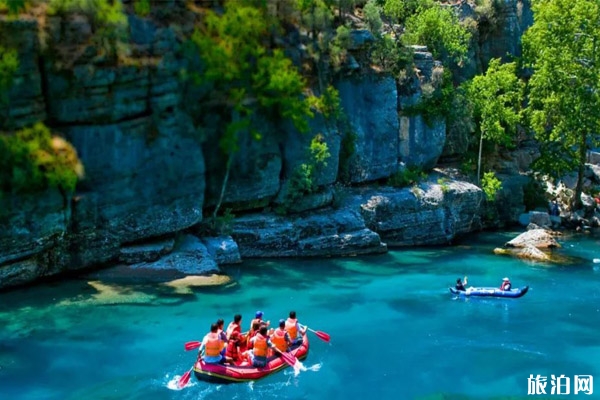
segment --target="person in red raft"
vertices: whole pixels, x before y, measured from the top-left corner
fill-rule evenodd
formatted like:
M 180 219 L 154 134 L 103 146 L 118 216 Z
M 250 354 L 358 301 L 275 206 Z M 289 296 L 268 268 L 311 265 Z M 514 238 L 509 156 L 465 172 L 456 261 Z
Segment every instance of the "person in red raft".
M 298 335 L 299 334 L 304 335 L 309 327 L 300 325 L 296 317 L 296 311 L 290 311 L 289 317 L 285 322 L 285 331 L 288 333 L 293 345 L 302 342 L 302 336 Z

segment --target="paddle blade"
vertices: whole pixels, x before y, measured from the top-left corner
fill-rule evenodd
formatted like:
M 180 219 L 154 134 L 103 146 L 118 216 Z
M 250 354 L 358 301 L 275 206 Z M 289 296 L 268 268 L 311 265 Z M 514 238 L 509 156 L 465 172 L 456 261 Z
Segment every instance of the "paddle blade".
M 280 352 L 281 356 L 286 363 L 291 366 L 294 367 L 294 364 L 295 366 L 297 360 L 296 357 L 288 353 Z
M 198 348 L 201 346 L 201 342 L 197 341 L 191 341 L 186 343 L 185 343 L 184 347 L 186 351 L 187 351 Z
M 330 342 L 330 335 L 324 332 L 320 331 L 316 331 L 315 334 L 321 339 L 326 342 Z
M 190 379 L 191 375 L 192 369 L 191 369 L 185 373 L 179 380 L 177 384 L 178 388 L 181 389 L 185 387 L 188 383 Z

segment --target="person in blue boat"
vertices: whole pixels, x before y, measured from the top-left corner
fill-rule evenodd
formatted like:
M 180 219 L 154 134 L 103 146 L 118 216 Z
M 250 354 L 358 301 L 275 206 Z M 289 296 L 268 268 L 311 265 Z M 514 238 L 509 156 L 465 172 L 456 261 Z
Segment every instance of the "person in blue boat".
M 298 334 L 304 335 L 309 327 L 300 325 L 298 322 L 295 311 L 290 311 L 289 317 L 285 322 L 285 329 L 288 333 L 292 341 L 292 345 L 297 343 L 302 342 L 302 337 Z
M 469 284 L 468 283 L 468 278 L 469 277 L 465 276 L 462 282 L 460 278 L 457 278 L 455 289 L 458 291 L 466 291 L 465 285 Z
M 501 285 L 500 288 L 502 291 L 507 291 L 511 290 L 511 283 L 508 277 L 505 277 L 505 279 L 504 277 Z
M 218 326 L 216 323 L 212 323 L 210 328 L 210 332 L 204 336 L 201 345 L 199 349 L 199 357 L 203 357 L 204 362 L 208 364 L 216 364 L 224 362 L 224 358 L 221 354 L 224 344 L 224 342 L 222 341 L 218 332 Z
M 250 358 L 254 367 L 261 368 L 267 366 L 267 357 L 269 348 L 275 349 L 276 348 L 271 342 L 268 336 L 268 330 L 267 326 L 263 325 L 259 330 L 257 334 L 250 340 L 250 346 L 252 349 L 249 353 Z

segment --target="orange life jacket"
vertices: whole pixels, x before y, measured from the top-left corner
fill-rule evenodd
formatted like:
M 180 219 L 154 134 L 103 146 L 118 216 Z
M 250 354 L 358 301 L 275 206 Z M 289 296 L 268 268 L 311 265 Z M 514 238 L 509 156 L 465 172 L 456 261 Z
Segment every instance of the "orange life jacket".
M 223 343 L 220 339 L 218 334 L 210 332 L 207 336 L 207 341 L 205 345 L 205 356 L 215 357 L 220 355 L 220 353 L 223 348 Z
M 289 333 L 290 338 L 292 341 L 296 339 L 298 335 L 297 320 L 297 319 L 288 318 L 285 323 L 285 331 Z
M 280 328 L 277 328 L 271 336 L 270 338 L 272 343 L 281 351 L 283 352 L 287 351 L 287 342 L 285 338 L 286 332 Z
M 259 333 L 255 336 L 254 340 L 253 351 L 254 356 L 265 357 L 267 357 L 267 352 L 268 348 L 267 339 Z

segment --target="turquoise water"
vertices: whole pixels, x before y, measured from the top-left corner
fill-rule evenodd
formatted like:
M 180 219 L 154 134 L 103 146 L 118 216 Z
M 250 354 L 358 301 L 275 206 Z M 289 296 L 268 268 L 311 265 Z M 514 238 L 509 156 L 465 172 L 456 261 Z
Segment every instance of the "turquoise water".
M 527 396 L 529 374 L 552 375 L 590 375 L 600 381 L 600 262 L 599 237 L 587 236 L 562 238 L 563 253 L 581 258 L 572 266 L 552 266 L 520 261 L 491 254 L 493 249 L 515 236 L 514 232 L 473 236 L 454 247 L 392 251 L 384 255 L 334 259 L 252 261 L 226 269 L 235 282 L 227 287 L 194 289 L 183 293 L 159 285 L 91 284 L 83 278 L 0 294 L 0 398 L 15 399 L 311 399 L 362 398 L 383 399 L 536 398 L 544 396 Z M 291 368 L 252 384 L 214 385 L 198 382 L 194 377 L 182 391 L 174 389 L 176 380 L 194 364 L 195 351 L 185 353 L 183 346 L 186 341 L 201 340 L 211 323 L 221 316 L 228 323 L 235 313 L 243 313 L 245 326 L 258 308 L 274 323 L 295 308 L 301 322 L 332 335 L 331 343 L 325 343 L 311 333 L 311 350 L 303 365 L 308 369 L 296 375 Z M 466 273 L 472 286 L 497 286 L 505 275 L 516 285 L 532 287 L 527 295 L 519 299 L 454 299 L 447 288 Z M 600 398 L 599 382 L 593 395 L 551 396 L 549 383 L 546 398 Z M 113 291 L 107 294 L 97 290 L 103 287 Z

